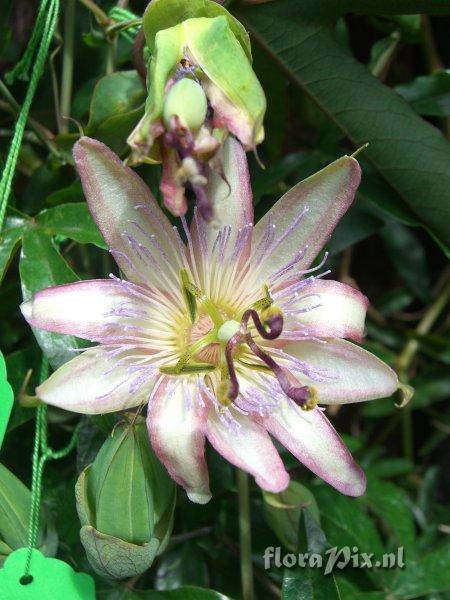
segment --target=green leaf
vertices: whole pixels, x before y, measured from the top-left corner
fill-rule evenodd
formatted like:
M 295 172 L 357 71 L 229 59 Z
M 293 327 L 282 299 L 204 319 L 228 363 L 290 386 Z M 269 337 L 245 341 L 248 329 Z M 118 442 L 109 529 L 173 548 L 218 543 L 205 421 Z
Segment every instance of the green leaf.
M 319 513 L 317 505 L 313 495 L 306 487 L 295 481 L 291 481 L 288 488 L 284 491 L 277 494 L 263 491 L 264 509 L 265 518 L 267 522 L 284 546 L 294 552 L 298 546 L 298 530 L 301 513 L 303 508 L 307 507 L 316 521 L 320 521 Z
M 333 574 L 325 576 L 320 568 L 298 568 L 296 569 L 286 569 L 283 580 L 282 593 L 283 600 L 341 600 L 341 596 L 337 584 L 336 580 Z
M 320 507 L 324 507 L 321 513 L 321 523 L 329 544 L 340 548 L 346 546 L 352 547 L 357 546 L 361 552 L 367 552 L 381 555 L 384 550 L 380 537 L 374 523 L 362 508 L 360 501 L 343 495 L 328 487 L 322 486 L 313 491 L 317 502 Z
M 3 279 L 10 263 L 20 245 L 20 241 L 27 227 L 27 220 L 20 217 L 7 217 L 3 230 L 0 235 L 0 284 Z
M 368 486 L 363 501 L 367 504 L 371 511 L 381 519 L 385 533 L 389 536 L 390 542 L 390 546 L 396 548 L 403 545 L 409 558 L 416 551 L 415 534 L 415 529 L 413 515 L 409 500 L 405 492 L 399 487 L 390 482 L 381 481 L 374 477 L 368 477 Z
M 59 252 L 52 239 L 49 235 L 37 229 L 30 229 L 24 236 L 19 269 L 24 300 L 30 300 L 34 293 L 45 288 L 57 285 L 77 281 L 77 277 Z M 33 331 L 40 346 L 53 368 L 58 367 L 75 356 L 72 349 L 79 346 L 77 339 L 71 336 L 47 332 L 36 328 Z
M 314 567 L 308 561 L 306 566 L 299 565 L 292 568 L 285 568 L 283 577 L 282 594 L 283 600 L 340 600 L 340 595 L 333 572 L 325 576 L 323 568 Z M 325 566 L 327 562 L 327 557 L 324 553 L 327 543 L 324 533 L 307 508 L 302 509 L 298 533 L 300 543 L 299 550 L 304 554 L 317 555 L 319 561 Z
M 91 103 L 89 120 L 86 130 L 86 134 L 104 142 L 116 152 L 120 152 L 126 147 L 126 139 L 138 122 L 143 113 L 146 91 L 136 71 L 123 71 L 110 74 L 101 78 L 95 87 Z
M 14 397 L 12 389 L 8 381 L 5 360 L 2 353 L 0 351 L 0 450 L 1 448 L 12 410 Z
M 101 248 L 106 248 L 106 245 L 90 213 L 86 203 L 75 203 L 63 204 L 43 211 L 36 217 L 36 221 L 39 227 L 46 233 L 52 235 L 62 235 L 80 243 L 91 243 L 96 245 Z
M 450 178 L 450 145 L 438 130 L 418 117 L 396 92 L 383 85 L 337 43 L 327 23 L 317 22 L 321 12 L 309 2 L 299 3 L 295 0 L 280 0 L 275 3 L 262 4 L 255 7 L 239 8 L 238 15 L 257 40 L 278 62 L 288 73 L 293 80 L 324 112 L 342 131 L 357 148 L 368 141 L 370 143 L 364 155 L 397 193 L 400 201 L 410 208 L 450 256 L 450 208 L 448 183 Z M 359 13 L 378 6 L 377 12 L 385 10 L 375 2 L 365 2 Z M 357 8 L 357 2 L 342 2 L 343 10 Z M 419 6 L 420 2 L 408 4 Z M 312 12 L 316 18 L 307 16 Z
M 132 591 L 118 592 L 117 595 L 111 596 L 111 600 L 230 600 L 229 597 L 221 593 L 211 590 L 203 588 L 191 586 L 184 586 L 175 590 L 165 591 L 145 591 L 139 592 Z
M 444 70 L 430 75 L 422 76 L 416 78 L 407 84 L 396 86 L 395 90 L 408 102 L 417 113 L 428 116 L 445 117 L 450 115 L 450 70 Z

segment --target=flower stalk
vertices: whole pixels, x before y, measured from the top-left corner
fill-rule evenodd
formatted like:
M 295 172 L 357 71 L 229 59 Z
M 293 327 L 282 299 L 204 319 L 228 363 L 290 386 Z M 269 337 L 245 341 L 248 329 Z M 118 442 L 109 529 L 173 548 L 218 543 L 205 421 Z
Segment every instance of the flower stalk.
M 249 483 L 248 474 L 240 469 L 237 469 L 236 474 L 237 479 L 239 510 L 240 551 L 240 566 L 241 574 L 242 596 L 243 600 L 254 600 L 254 587 L 253 572 L 251 534 L 251 521 L 250 502 Z

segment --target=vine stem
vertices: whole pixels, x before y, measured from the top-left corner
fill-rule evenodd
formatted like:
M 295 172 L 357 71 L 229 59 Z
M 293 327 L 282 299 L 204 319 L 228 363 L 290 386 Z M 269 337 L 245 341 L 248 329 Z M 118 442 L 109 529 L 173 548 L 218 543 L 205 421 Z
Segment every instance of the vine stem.
M 101 26 L 106 26 L 111 22 L 107 14 L 92 0 L 79 0 L 81 4 L 82 4 L 89 10 L 94 14 Z
M 415 329 L 415 333 L 419 335 L 426 335 L 431 329 L 441 313 L 450 299 L 450 269 L 446 275 L 446 280 L 441 291 L 432 304 L 428 308 Z M 407 372 L 413 359 L 417 352 L 420 346 L 420 341 L 416 339 L 412 339 L 407 342 L 397 360 L 397 371 L 400 378 L 407 376 Z
M 73 81 L 74 57 L 75 21 L 75 0 L 66 0 L 66 4 L 64 20 L 64 39 L 63 52 L 62 73 L 61 96 L 60 100 L 61 118 L 60 129 L 61 133 L 67 133 L 69 130 L 69 123 L 68 119 L 71 114 L 72 87 Z
M 414 331 L 418 335 L 426 335 L 431 329 L 450 299 L 450 269 L 446 274 L 445 282 L 441 291 L 434 301 L 428 308 Z M 420 346 L 420 341 L 417 339 L 412 339 L 407 342 L 397 360 L 396 369 L 400 380 L 407 383 L 409 368 Z M 410 406 L 406 406 L 402 412 L 403 449 L 405 457 L 412 461 L 414 456 L 414 451 L 413 426 Z
M 242 596 L 243 600 L 254 600 L 253 571 L 251 544 L 251 530 L 250 507 L 249 482 L 248 474 L 238 468 L 237 473 L 237 481 L 239 504 L 240 553 L 241 578 L 242 586 Z

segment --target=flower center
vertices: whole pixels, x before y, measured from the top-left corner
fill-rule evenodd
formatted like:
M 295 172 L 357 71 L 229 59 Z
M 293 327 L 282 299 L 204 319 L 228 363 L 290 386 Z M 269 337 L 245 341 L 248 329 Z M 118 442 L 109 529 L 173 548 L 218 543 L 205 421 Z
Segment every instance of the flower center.
M 228 320 L 223 323 L 220 327 L 217 332 L 217 337 L 218 341 L 227 344 L 231 339 L 239 330 L 241 325 L 242 324 L 235 320 Z
M 298 386 L 292 383 L 292 376 L 276 362 L 274 358 L 256 343 L 249 328 L 250 320 L 259 335 L 266 340 L 275 340 L 281 335 L 283 328 L 283 315 L 280 309 L 274 305 L 267 286 L 263 286 L 264 296 L 241 314 L 240 320 L 225 318 L 223 313 L 203 291 L 192 284 L 186 271 L 182 270 L 180 274 L 181 290 L 186 302 L 186 308 L 192 324 L 187 335 L 188 348 L 183 352 L 175 365 L 160 367 L 161 372 L 170 375 L 179 375 L 183 373 L 199 373 L 219 369 L 221 378 L 216 390 L 216 394 L 221 410 L 233 404 L 239 396 L 239 383 L 235 366 L 235 360 L 250 368 L 257 368 L 269 371 L 275 376 L 283 392 L 303 409 L 308 410 L 315 407 L 317 403 L 317 391 L 307 386 Z M 244 346 L 259 359 L 260 363 L 252 365 L 240 360 Z

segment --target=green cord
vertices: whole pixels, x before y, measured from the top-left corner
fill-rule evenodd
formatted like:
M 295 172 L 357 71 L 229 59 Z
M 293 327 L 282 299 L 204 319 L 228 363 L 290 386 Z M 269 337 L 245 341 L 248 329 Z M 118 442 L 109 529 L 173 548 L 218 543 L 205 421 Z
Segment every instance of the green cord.
M 115 6 L 109 11 L 108 16 L 118 23 L 125 23 L 129 22 L 130 26 L 126 29 L 120 30 L 120 35 L 122 35 L 128 42 L 132 44 L 139 30 L 139 27 L 130 24 L 136 21 L 141 21 L 137 15 L 126 9 L 116 6 Z
M 12 82 L 15 77 L 27 78 L 30 70 L 33 58 L 37 48 L 37 52 L 24 102 L 17 120 L 14 133 L 0 182 L 0 234 L 3 227 L 8 201 L 11 191 L 12 182 L 29 112 L 39 80 L 43 72 L 47 55 L 53 36 L 57 22 L 60 4 L 59 0 L 42 0 L 36 19 L 36 23 L 27 48 L 21 60 L 8 75 L 7 80 Z
M 47 460 L 55 460 L 63 458 L 73 450 L 76 444 L 78 434 L 80 425 L 77 425 L 67 446 L 59 451 L 54 451 L 48 446 L 47 439 L 47 406 L 44 403 L 37 408 L 35 437 L 33 455 L 31 497 L 27 547 L 28 549 L 24 571 L 25 576 L 29 575 L 33 549 L 36 548 L 39 530 L 39 523 L 42 488 L 42 483 L 43 471 Z M 49 369 L 48 360 L 43 358 L 41 367 L 40 380 L 41 384 L 48 377 Z

